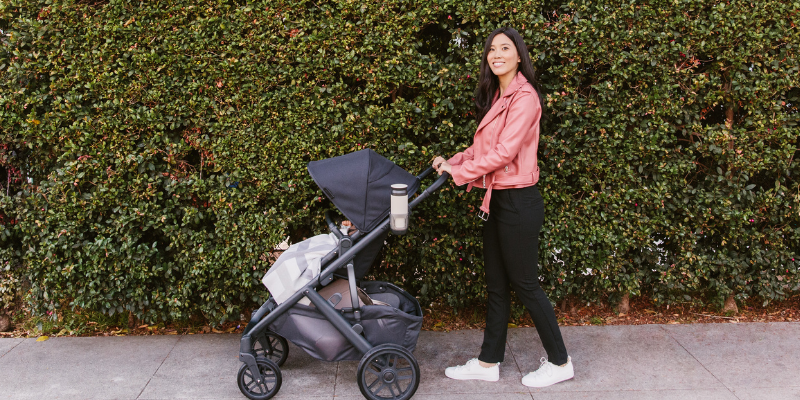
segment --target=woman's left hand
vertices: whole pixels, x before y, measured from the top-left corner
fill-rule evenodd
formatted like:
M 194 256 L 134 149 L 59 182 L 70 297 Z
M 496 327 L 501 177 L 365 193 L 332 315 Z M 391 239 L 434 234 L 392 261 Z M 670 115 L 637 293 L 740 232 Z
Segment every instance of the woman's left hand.
M 439 156 L 436 156 L 432 162 L 432 166 L 438 173 L 440 175 L 444 172 L 451 173 L 451 166 L 443 157 Z

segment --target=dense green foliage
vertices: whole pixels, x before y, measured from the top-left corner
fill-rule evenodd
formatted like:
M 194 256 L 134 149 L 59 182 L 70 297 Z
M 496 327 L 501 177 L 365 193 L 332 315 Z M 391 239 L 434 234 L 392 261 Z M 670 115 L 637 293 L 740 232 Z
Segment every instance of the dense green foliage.
M 0 289 L 18 280 L 28 282 L 27 299 L 40 311 L 71 307 L 113 313 L 129 311 L 142 320 L 173 320 L 202 315 L 213 322 L 235 317 L 267 295 L 259 281 L 269 266 L 269 251 L 288 236 L 294 241 L 323 231 L 322 212 L 332 207 L 306 173 L 306 162 L 370 147 L 412 172 L 421 171 L 435 154 L 449 155 L 467 146 L 476 128 L 471 103 L 484 38 L 497 26 L 514 26 L 523 34 L 540 75 L 549 117 L 543 124 L 540 187 L 548 209 L 540 250 L 542 282 L 552 299 L 608 300 L 627 293 L 674 303 L 688 296 L 718 302 L 730 295 L 781 300 L 800 286 L 800 174 L 797 127 L 800 98 L 800 2 L 793 0 L 751 2 L 690 0 L 656 1 L 539 2 L 448 0 L 420 1 L 150 1 L 137 4 L 119 1 L 7 0 L 0 7 L 0 174 L 5 180 L 0 198 Z M 481 254 L 481 221 L 474 215 L 483 193 L 449 185 L 414 212 L 411 234 L 389 238 L 374 274 L 398 283 L 421 298 L 462 306 L 484 296 Z

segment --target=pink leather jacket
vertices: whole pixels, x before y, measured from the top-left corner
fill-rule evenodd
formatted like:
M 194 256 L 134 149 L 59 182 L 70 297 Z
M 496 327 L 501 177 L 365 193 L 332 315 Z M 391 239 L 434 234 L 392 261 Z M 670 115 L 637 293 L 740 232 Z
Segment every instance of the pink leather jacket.
M 488 215 L 492 188 L 499 189 L 520 188 L 535 185 L 539 179 L 539 171 L 537 156 L 539 137 L 541 109 L 537 93 L 522 74 L 518 73 L 501 97 L 495 99 L 490 110 L 481 121 L 475 134 L 472 145 L 464 151 L 456 154 L 447 161 L 451 164 L 451 175 L 457 186 L 468 184 L 467 192 L 474 187 L 487 189 L 480 209 Z

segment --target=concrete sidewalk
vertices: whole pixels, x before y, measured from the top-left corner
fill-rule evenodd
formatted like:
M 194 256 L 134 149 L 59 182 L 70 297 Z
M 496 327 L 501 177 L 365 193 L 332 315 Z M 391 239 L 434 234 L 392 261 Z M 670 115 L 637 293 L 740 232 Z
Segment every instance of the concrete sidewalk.
M 444 377 L 445 366 L 459 364 L 477 355 L 482 337 L 482 331 L 422 332 L 415 354 L 421 369 L 421 383 L 414 399 L 438 399 L 467 400 L 492 398 L 550 400 L 573 399 L 678 399 L 763 400 L 800 399 L 800 323 L 767 323 L 562 327 L 564 339 L 575 366 L 575 379 L 548 388 L 532 390 L 520 384 L 521 376 L 538 367 L 538 359 L 545 354 L 534 328 L 510 329 L 505 361 L 501 366 L 500 382 L 456 381 Z M 208 334 L 178 336 L 58 338 L 38 342 L 34 339 L 0 339 L 0 399 L 246 399 L 238 390 L 235 377 L 240 364 L 237 358 L 239 335 Z M 321 362 L 291 344 L 289 359 L 282 368 L 283 386 L 274 399 L 362 399 L 356 380 L 357 362 Z

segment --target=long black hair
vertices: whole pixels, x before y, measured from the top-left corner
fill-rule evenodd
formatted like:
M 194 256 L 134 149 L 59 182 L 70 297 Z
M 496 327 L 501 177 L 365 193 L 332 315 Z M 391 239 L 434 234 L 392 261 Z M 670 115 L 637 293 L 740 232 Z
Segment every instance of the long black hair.
M 499 34 L 504 34 L 513 42 L 520 58 L 518 69 L 532 86 L 537 93 L 544 116 L 544 103 L 534 69 L 530 58 L 528 49 L 519 33 L 515 29 L 508 27 L 504 27 L 494 30 L 488 37 L 485 44 L 480 64 L 479 82 L 475 92 L 475 98 L 476 118 L 478 125 L 491 108 L 493 99 L 495 94 L 499 88 L 499 79 L 492 71 L 487 61 L 487 57 L 490 50 L 494 38 Z

